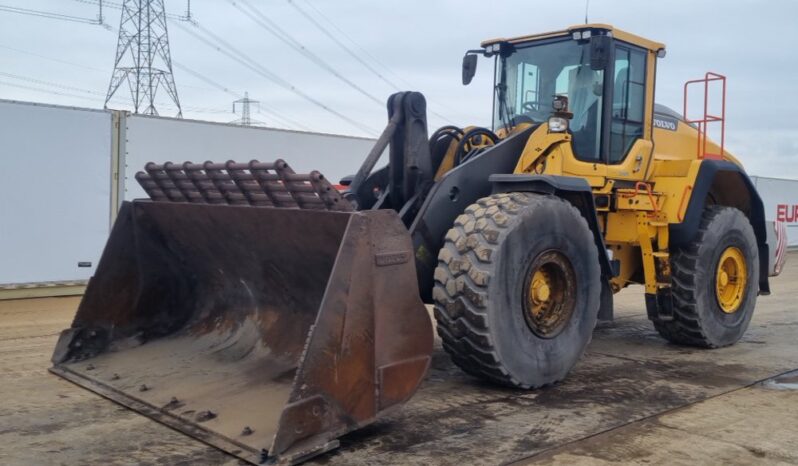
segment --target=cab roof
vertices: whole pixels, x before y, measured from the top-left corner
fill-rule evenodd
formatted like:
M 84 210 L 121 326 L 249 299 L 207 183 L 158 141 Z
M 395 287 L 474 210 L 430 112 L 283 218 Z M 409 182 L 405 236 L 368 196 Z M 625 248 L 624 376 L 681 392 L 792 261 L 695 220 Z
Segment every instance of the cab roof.
M 564 30 L 535 34 L 521 36 L 510 38 L 498 38 L 487 40 L 482 42 L 480 46 L 485 47 L 496 43 L 507 42 L 514 44 L 530 42 L 542 39 L 551 38 L 562 36 L 571 36 L 574 32 L 588 30 L 602 30 L 610 32 L 615 38 L 652 51 L 657 52 L 665 49 L 665 45 L 627 32 L 616 28 L 611 25 L 595 23 L 572 26 Z

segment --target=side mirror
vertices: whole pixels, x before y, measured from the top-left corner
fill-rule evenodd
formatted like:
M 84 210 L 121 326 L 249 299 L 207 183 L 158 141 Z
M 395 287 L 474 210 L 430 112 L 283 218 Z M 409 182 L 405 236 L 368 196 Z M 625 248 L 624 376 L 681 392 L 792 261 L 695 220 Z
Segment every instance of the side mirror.
M 590 62 L 592 70 L 602 70 L 606 69 L 609 63 L 612 37 L 604 35 L 594 35 L 590 37 Z
M 463 57 L 462 68 L 462 84 L 467 85 L 471 82 L 476 73 L 477 63 L 478 58 L 477 55 L 471 54 L 467 54 Z

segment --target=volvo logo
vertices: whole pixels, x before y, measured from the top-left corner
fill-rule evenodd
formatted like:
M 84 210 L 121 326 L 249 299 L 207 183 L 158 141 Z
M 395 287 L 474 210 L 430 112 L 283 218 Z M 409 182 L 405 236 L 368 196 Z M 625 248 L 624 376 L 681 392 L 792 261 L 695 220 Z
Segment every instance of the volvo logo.
M 659 116 L 655 116 L 653 120 L 654 127 L 666 130 L 673 131 L 677 131 L 677 121 L 673 119 L 666 118 Z

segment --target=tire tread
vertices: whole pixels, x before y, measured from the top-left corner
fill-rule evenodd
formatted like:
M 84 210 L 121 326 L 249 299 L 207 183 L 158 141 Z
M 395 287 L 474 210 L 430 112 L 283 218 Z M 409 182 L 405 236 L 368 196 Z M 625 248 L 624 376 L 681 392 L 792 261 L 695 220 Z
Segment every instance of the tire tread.
M 513 225 L 512 219 L 521 214 L 523 210 L 553 199 L 562 203 L 584 221 L 577 209 L 560 197 L 517 192 L 496 194 L 481 199 L 467 208 L 457 219 L 447 234 L 440 252 L 433 293 L 437 331 L 442 341 L 443 347 L 455 364 L 471 375 L 484 378 L 505 386 L 524 388 L 537 388 L 551 384 L 530 385 L 523 383 L 511 375 L 503 365 L 489 327 L 488 310 L 488 286 L 496 265 L 494 260 L 500 247 L 500 237 Z M 585 229 L 590 236 L 584 239 L 592 242 L 593 238 L 585 220 Z
M 699 250 L 717 217 L 738 209 L 716 205 L 710 205 L 705 208 L 695 239 L 691 243 L 672 252 L 671 257 L 671 289 L 673 301 L 673 320 L 667 321 L 654 318 L 653 323 L 656 330 L 664 338 L 673 343 L 684 345 L 708 348 L 715 348 L 729 345 L 718 345 L 712 342 L 703 328 L 696 301 L 698 284 L 696 282 L 697 271 L 704 265 L 699 263 Z

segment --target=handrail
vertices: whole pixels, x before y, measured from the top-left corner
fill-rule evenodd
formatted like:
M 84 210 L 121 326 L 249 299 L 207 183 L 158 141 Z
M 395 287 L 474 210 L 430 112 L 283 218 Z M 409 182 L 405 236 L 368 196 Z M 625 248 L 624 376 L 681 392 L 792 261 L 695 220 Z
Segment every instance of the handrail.
M 706 72 L 704 79 L 696 79 L 685 82 L 684 86 L 683 109 L 683 115 L 686 122 L 697 124 L 698 133 L 697 148 L 697 155 L 699 159 L 707 158 L 716 159 L 722 159 L 724 153 L 725 141 L 725 121 L 726 99 L 726 77 L 717 73 L 711 72 Z M 688 117 L 688 90 L 691 84 L 704 83 L 704 95 L 703 118 L 692 119 Z M 721 115 L 717 116 L 709 113 L 709 88 L 710 82 L 720 81 L 722 86 L 721 105 Z M 707 153 L 707 135 L 709 123 L 720 123 L 720 154 Z

